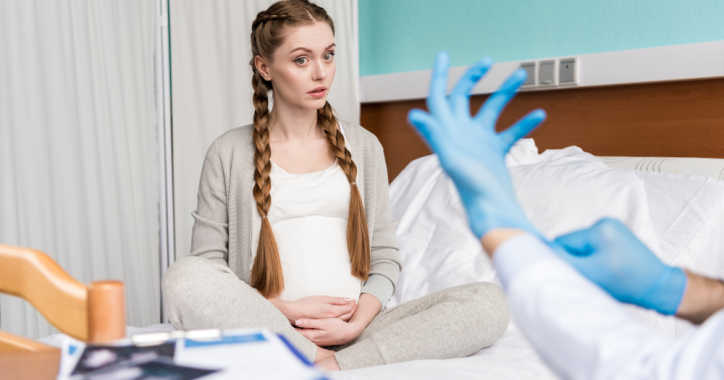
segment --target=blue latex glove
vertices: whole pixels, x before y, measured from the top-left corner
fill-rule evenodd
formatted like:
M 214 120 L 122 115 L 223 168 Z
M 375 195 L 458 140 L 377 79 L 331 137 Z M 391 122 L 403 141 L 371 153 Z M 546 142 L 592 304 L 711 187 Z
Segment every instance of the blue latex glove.
M 686 286 L 687 278 L 682 269 L 666 265 L 621 222 L 615 219 L 605 218 L 595 223 L 592 227 L 565 234 L 555 239 L 554 244 L 564 249 L 566 253 L 558 251 L 559 255 L 586 277 L 620 301 L 655 310 L 666 315 L 674 315 L 682 299 Z
M 485 58 L 469 68 L 446 98 L 446 91 L 449 62 L 447 53 L 439 53 L 435 60 L 427 103 L 429 113 L 414 108 L 408 115 L 408 120 L 414 126 L 438 157 L 442 167 L 455 184 L 468 217 L 470 226 L 474 234 L 480 238 L 493 228 L 516 228 L 540 235 L 528 219 L 516 199 L 515 192 L 505 162 L 505 156 L 515 142 L 526 135 L 545 119 L 544 110 L 535 110 L 501 133 L 496 133 L 495 124 L 502 110 L 525 80 L 526 74 L 524 70 L 516 70 L 485 103 L 474 117 L 470 115 L 469 104 L 470 91 L 492 66 L 492 60 Z

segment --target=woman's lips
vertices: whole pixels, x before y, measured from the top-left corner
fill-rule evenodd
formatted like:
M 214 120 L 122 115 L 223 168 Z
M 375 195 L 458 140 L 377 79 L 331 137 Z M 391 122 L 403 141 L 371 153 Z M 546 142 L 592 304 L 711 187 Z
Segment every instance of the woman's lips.
M 327 89 L 325 88 L 319 88 L 308 92 L 309 95 L 315 98 L 321 98 L 325 96 L 327 91 Z

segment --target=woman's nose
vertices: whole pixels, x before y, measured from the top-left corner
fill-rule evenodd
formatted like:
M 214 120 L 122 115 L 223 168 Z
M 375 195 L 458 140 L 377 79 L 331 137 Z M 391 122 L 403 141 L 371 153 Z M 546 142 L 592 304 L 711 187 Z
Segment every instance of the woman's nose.
M 320 80 L 325 78 L 327 74 L 327 70 L 323 62 L 319 61 L 315 61 L 312 72 L 313 80 Z

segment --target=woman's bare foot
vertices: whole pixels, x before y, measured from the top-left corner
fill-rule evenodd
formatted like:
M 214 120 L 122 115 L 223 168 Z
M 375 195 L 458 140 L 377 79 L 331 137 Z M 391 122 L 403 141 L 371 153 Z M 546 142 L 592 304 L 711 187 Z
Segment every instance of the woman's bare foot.
M 325 349 L 319 346 L 316 353 L 315 361 L 315 365 L 323 369 L 330 371 L 336 371 L 340 370 L 339 366 L 334 356 L 335 352 L 331 350 Z
M 325 349 L 321 347 L 317 347 L 316 355 L 314 361 L 318 362 L 329 357 L 333 356 L 335 352 L 331 350 Z
M 330 371 L 339 371 L 340 369 L 339 365 L 334 355 L 331 356 L 316 362 L 315 363 L 316 366 L 325 370 Z

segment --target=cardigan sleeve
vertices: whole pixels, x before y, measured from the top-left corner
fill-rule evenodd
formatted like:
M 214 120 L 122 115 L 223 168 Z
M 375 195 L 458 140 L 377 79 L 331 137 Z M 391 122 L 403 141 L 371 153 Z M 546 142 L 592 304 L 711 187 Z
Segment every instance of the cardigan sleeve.
M 382 146 L 372 134 L 373 145 L 371 167 L 375 174 L 364 179 L 372 182 L 365 184 L 369 189 L 374 189 L 373 193 L 376 201 L 372 210 L 365 210 L 369 213 L 374 213 L 374 223 L 370 240 L 371 255 L 370 272 L 368 279 L 363 285 L 361 292 L 370 294 L 376 297 L 384 307 L 391 297 L 395 290 L 401 268 L 398 246 L 396 240 L 396 224 L 391 216 L 389 208 L 389 186 L 387 170 Z
M 192 231 L 191 255 L 197 256 L 228 265 L 228 216 L 226 182 L 217 140 L 208 149 L 203 165 L 199 182 L 197 205 L 196 210 L 192 212 L 194 223 Z

